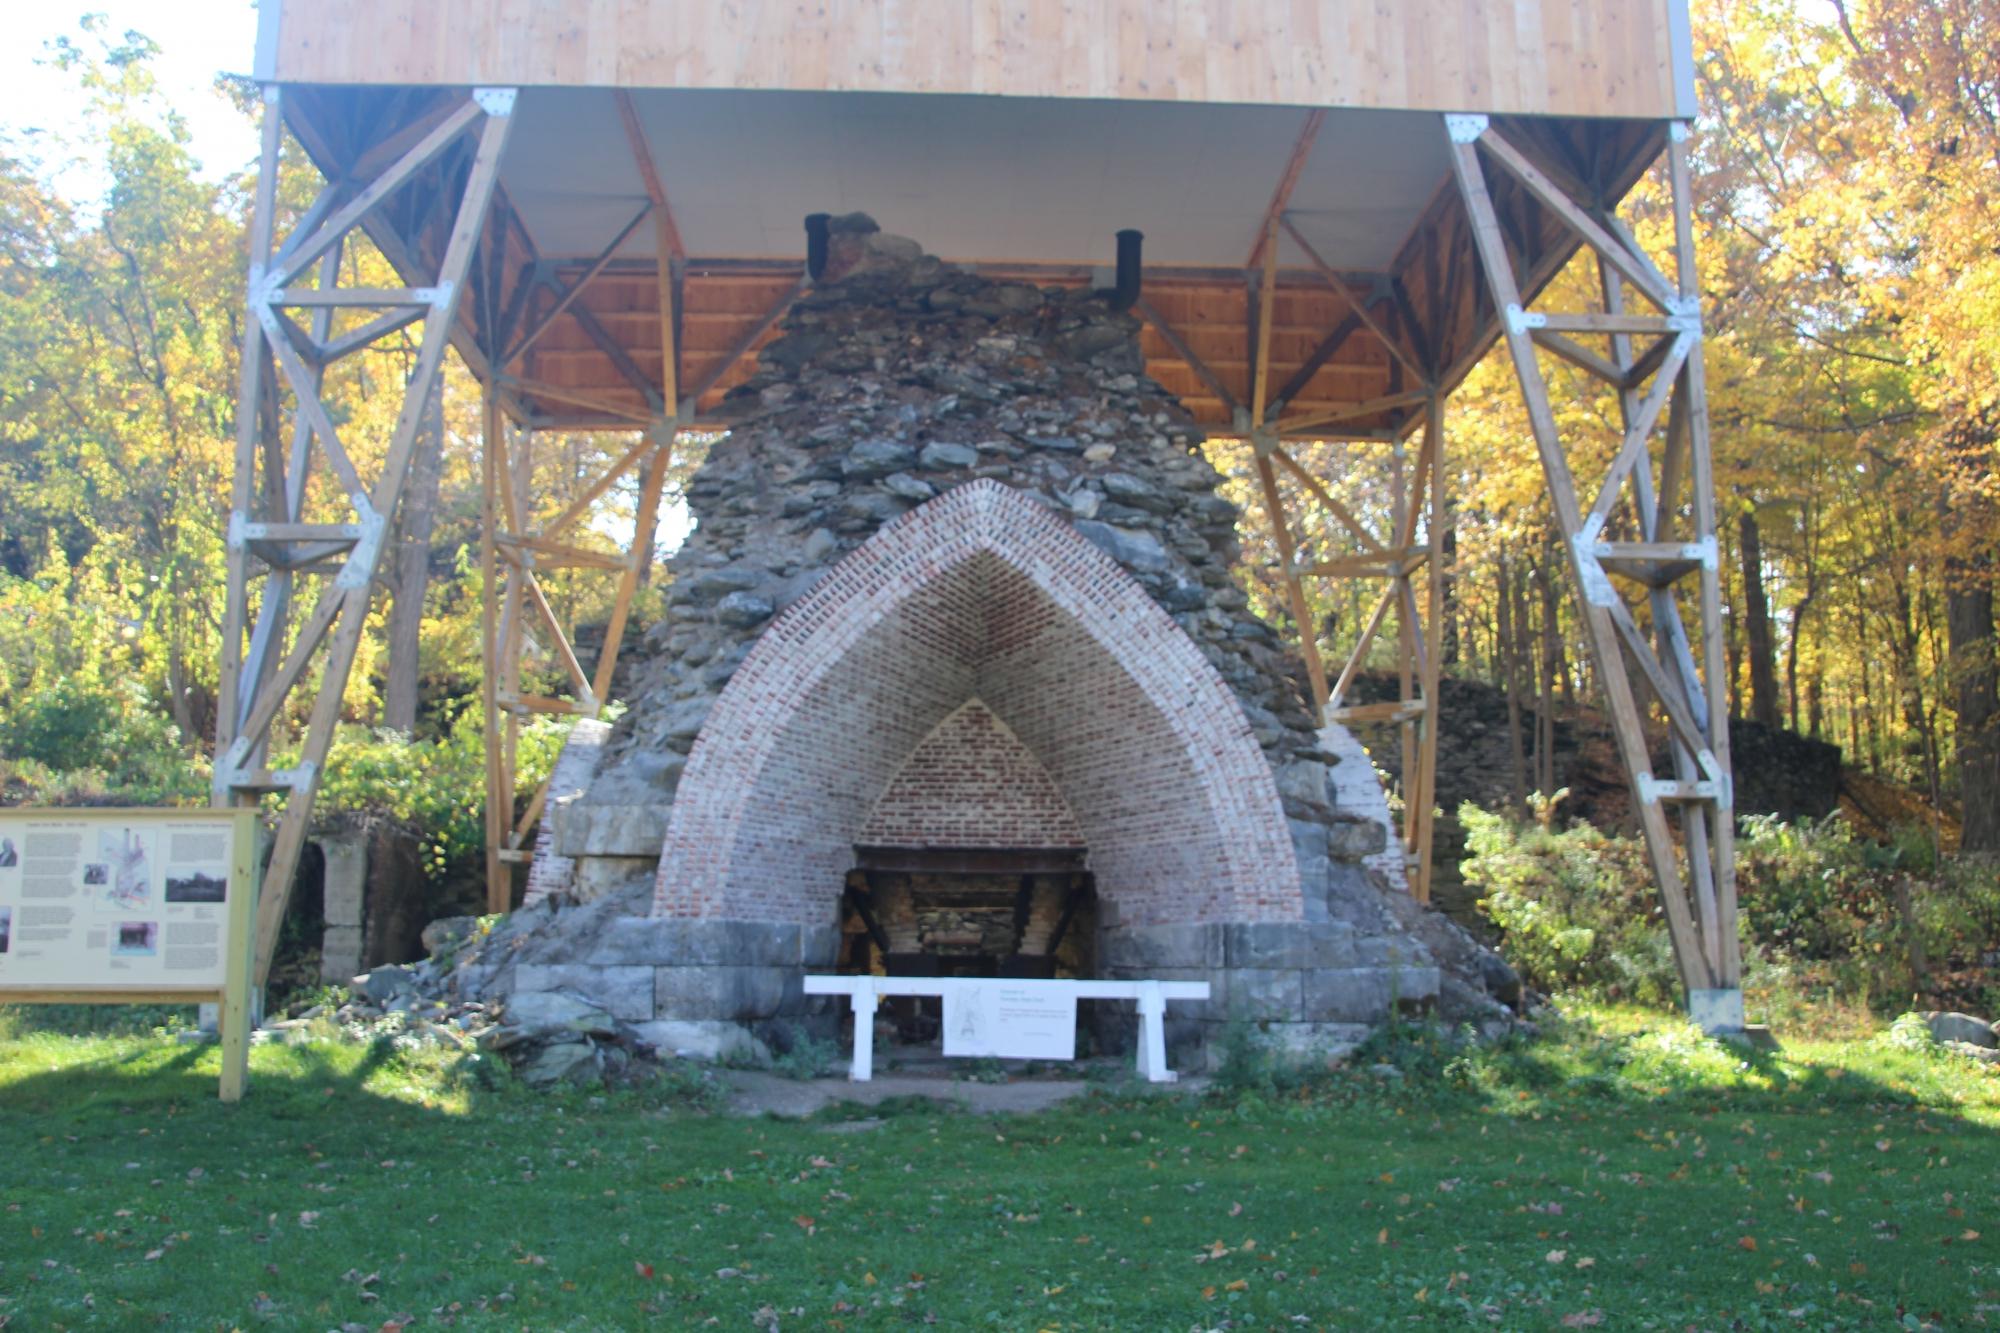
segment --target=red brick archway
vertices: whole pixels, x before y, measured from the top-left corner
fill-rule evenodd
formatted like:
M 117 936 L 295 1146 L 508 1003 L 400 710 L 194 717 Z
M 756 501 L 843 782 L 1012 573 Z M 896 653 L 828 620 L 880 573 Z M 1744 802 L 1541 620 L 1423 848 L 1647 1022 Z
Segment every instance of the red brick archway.
M 976 697 L 1039 759 L 1081 827 L 1099 894 L 1122 926 L 1201 921 L 1302 919 L 1299 872 L 1275 779 L 1233 693 L 1195 645 L 1127 572 L 1042 505 L 995 481 L 979 481 L 951 490 L 885 526 L 768 626 L 711 711 L 680 780 L 656 883 L 655 915 L 823 923 L 830 921 L 858 837 L 889 783 L 938 725 Z

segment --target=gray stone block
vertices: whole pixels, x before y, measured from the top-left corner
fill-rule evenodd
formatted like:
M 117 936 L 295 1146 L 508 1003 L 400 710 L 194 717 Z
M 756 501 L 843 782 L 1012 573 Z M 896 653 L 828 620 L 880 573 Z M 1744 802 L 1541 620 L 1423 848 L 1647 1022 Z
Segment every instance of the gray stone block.
M 360 970 L 362 943 L 362 931 L 360 926 L 329 926 L 323 932 L 321 974 L 322 981 L 335 984 L 343 984 Z
M 1340 860 L 1357 861 L 1383 851 L 1387 845 L 1387 829 L 1382 825 L 1373 821 L 1343 820 L 1332 826 L 1329 849 L 1331 855 Z
M 318 839 L 324 856 L 323 883 L 323 916 L 326 925 L 360 927 L 363 923 L 367 869 L 367 839 L 361 835 L 345 835 Z
M 1304 973 L 1302 1017 L 1309 1022 L 1376 1023 L 1387 1018 L 1398 995 L 1390 970 L 1382 968 L 1345 968 L 1341 969 L 1317 969 Z
M 1353 930 L 1341 922 L 1261 922 L 1231 924 L 1224 928 L 1225 961 L 1230 968 L 1342 968 L 1356 965 Z
M 1295 969 L 1257 969 L 1231 968 L 1226 974 L 1226 996 L 1220 1008 L 1232 1020 L 1255 1022 L 1275 1021 L 1286 1022 L 1299 1021 L 1304 1015 L 1302 979 L 1305 974 Z
M 1304 974 L 1305 1019 L 1316 1022 L 1378 1023 L 1386 1019 L 1395 1006 L 1422 1006 L 1436 999 L 1440 984 L 1440 971 L 1432 965 L 1311 970 Z
M 642 857 L 607 857 L 591 856 L 579 858 L 574 862 L 570 891 L 578 902 L 592 902 L 636 888 L 641 889 L 649 896 L 652 883 L 657 876 L 658 860 L 657 855 Z
M 1197 923 L 1129 928 L 1105 932 L 1101 937 L 1100 958 L 1103 966 L 1133 975 L 1157 975 L 1160 968 L 1219 968 L 1225 964 L 1222 925 L 1210 923 Z
M 634 1028 L 639 1040 L 659 1052 L 686 1058 L 712 1061 L 728 1059 L 764 1064 L 770 1061 L 770 1051 L 763 1042 L 738 1023 L 719 1020 L 687 1020 L 665 1019 L 637 1023 Z
M 566 991 L 598 1005 L 613 1017 L 626 1022 L 649 1021 L 654 1015 L 653 969 L 641 966 L 597 966 L 586 964 L 569 963 L 565 964 L 522 964 L 516 969 L 515 986 L 524 999 L 527 992 Z
M 797 967 L 801 962 L 801 927 L 787 923 L 670 918 L 622 917 L 608 924 L 594 943 L 588 959 L 597 964 L 639 964 L 662 967 L 759 966 Z
M 555 812 L 555 851 L 564 856 L 658 857 L 662 848 L 671 811 L 671 804 L 595 804 L 586 796 L 566 804 Z
M 837 965 L 841 944 L 841 933 L 838 926 L 830 924 L 826 926 L 803 928 L 801 932 L 800 957 L 801 964 L 809 970 L 829 971 Z
M 713 966 L 662 967 L 655 970 L 655 1017 L 675 1019 L 723 1019 L 745 1022 L 775 1017 L 787 1011 L 787 1001 L 801 994 L 797 968 Z

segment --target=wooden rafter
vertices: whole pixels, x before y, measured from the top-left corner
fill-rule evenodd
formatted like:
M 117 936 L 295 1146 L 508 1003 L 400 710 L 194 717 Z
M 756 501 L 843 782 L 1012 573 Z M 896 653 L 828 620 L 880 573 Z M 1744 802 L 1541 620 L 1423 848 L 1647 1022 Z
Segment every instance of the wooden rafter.
M 1272 223 L 1282 218 L 1292 193 L 1308 161 L 1326 115 L 1325 110 L 1315 109 L 1307 114 L 1263 217 L 1244 265 L 1247 270 L 1260 267 L 1268 250 L 1277 245 Z

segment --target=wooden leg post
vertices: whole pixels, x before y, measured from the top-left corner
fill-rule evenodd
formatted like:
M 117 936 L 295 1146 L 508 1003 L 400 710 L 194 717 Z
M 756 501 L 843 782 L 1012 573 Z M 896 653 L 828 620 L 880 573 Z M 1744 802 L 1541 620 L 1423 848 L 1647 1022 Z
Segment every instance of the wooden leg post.
M 1733 867 L 1733 826 L 1712 471 L 1701 364 L 1701 323 L 1696 288 L 1684 128 L 1675 126 L 1669 150 L 1676 216 L 1676 279 L 1670 283 L 1615 220 L 1564 194 L 1535 163 L 1481 116 L 1447 116 L 1444 121 L 1455 177 L 1533 429 L 1560 534 L 1567 545 L 1589 645 L 1638 814 L 1691 1010 L 1706 1029 L 1725 1030 L 1743 1026 Z M 1603 273 L 1604 313 L 1548 314 L 1526 310 L 1488 187 L 1488 161 L 1565 223 L 1594 252 Z M 1580 505 L 1567 446 L 1558 429 L 1538 348 L 1616 385 L 1624 418 L 1624 439 L 1590 509 Z M 1666 719 L 1676 776 L 1662 781 L 1652 771 L 1640 702 L 1627 669 L 1636 664 Z M 1693 574 L 1700 579 L 1702 653 L 1698 671 L 1671 585 Z M 1613 577 L 1640 584 L 1656 633 L 1648 642 Z M 1653 444 L 1662 409 L 1672 404 L 1655 484 Z M 1687 848 L 1690 874 L 1682 878 L 1673 833 L 1677 824 Z M 1608 356 L 1573 341 L 1566 334 L 1607 339 Z M 1627 314 L 1625 296 L 1635 295 L 1659 313 Z M 1684 483 L 1693 528 L 1678 535 Z M 1644 355 L 1633 356 L 1633 335 L 1655 340 Z M 1632 536 L 1611 537 L 1627 513 Z
M 223 684 L 214 790 L 217 804 L 250 804 L 264 794 L 281 793 L 284 803 L 259 900 L 252 984 L 263 987 L 317 792 L 387 542 L 458 310 L 512 120 L 513 90 L 484 89 L 473 92 L 369 178 L 336 184 L 306 215 L 298 231 L 273 253 L 270 220 L 281 130 L 275 92 L 267 94 L 264 136 L 239 399 L 236 469 L 229 537 L 230 576 L 224 617 Z M 328 344 L 323 320 L 302 328 L 289 313 L 300 308 L 392 311 L 367 325 L 379 337 L 423 319 L 424 330 L 379 474 L 371 484 L 359 473 L 319 392 L 324 366 L 367 347 L 372 339 L 349 335 Z M 334 286 L 338 264 L 322 262 L 400 188 L 469 141 L 470 149 L 453 225 L 429 287 L 348 290 Z M 283 661 L 271 668 L 283 630 L 279 615 L 265 618 L 270 632 L 252 638 L 265 661 L 245 664 L 242 637 L 249 622 L 252 573 L 315 567 L 332 558 L 340 562 Z M 292 395 L 297 424 L 293 459 L 256 448 L 267 351 Z M 261 766 L 284 706 L 318 659 L 316 691 L 296 765 L 282 771 Z M 346 523 L 302 523 L 293 508 L 315 460 L 330 472 L 352 515 Z M 288 476 L 256 478 L 259 453 Z M 319 263 L 317 285 L 296 286 Z M 264 592 L 288 598 L 288 586 Z

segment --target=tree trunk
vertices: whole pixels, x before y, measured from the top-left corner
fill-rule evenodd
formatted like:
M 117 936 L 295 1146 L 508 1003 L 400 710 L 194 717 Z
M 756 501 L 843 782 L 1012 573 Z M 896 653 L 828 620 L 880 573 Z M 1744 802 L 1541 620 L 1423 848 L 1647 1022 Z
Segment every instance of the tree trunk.
M 1946 613 L 1956 724 L 1956 745 L 1962 809 L 1962 851 L 1981 853 L 2000 852 L 2000 679 L 1996 679 L 1993 592 L 1984 570 L 1952 567 L 1947 595 Z
M 409 733 L 416 725 L 420 679 L 420 632 L 429 571 L 430 543 L 440 483 L 444 437 L 441 385 L 428 401 L 413 456 L 410 488 L 402 504 L 394 556 L 395 584 L 387 630 L 387 666 L 383 710 L 383 725 Z
M 1744 588 L 1744 622 L 1750 681 L 1751 717 L 1755 722 L 1774 727 L 1780 725 L 1774 649 L 1768 601 L 1762 579 L 1761 540 L 1754 512 L 1747 507 L 1739 514 L 1739 542 Z

